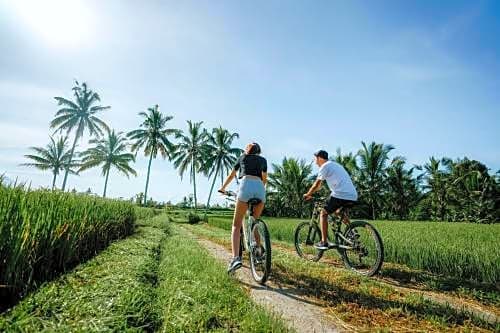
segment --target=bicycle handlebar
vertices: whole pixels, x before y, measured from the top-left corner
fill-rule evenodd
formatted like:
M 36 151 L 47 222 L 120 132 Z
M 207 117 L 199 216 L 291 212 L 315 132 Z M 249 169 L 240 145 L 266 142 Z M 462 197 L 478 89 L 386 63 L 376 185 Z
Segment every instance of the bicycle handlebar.
M 238 194 L 232 191 L 217 191 L 223 195 L 227 196 L 228 197 L 236 197 L 237 195 Z

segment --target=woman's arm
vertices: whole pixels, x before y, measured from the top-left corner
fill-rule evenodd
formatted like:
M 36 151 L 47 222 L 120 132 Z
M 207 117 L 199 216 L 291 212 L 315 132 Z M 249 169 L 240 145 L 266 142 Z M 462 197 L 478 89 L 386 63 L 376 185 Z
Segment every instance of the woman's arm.
M 219 192 L 225 192 L 225 188 L 229 185 L 236 175 L 236 173 L 237 171 L 233 169 L 232 171 L 227 177 L 223 185 L 218 191 Z
M 265 187 L 267 183 L 267 172 L 262 172 L 262 181 L 264 185 Z

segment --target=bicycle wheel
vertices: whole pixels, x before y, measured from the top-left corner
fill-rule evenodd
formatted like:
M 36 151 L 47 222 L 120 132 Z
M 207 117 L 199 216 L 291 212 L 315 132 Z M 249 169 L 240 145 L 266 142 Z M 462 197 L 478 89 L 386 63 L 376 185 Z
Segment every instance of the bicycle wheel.
M 336 240 L 339 245 L 339 251 L 346 267 L 360 274 L 367 276 L 372 276 L 379 272 L 382 265 L 384 257 L 384 250 L 382 240 L 376 229 L 370 223 L 363 221 L 353 221 L 346 229 L 342 235 L 337 234 Z
M 250 258 L 250 264 L 254 280 L 260 284 L 264 284 L 267 280 L 271 271 L 271 243 L 268 229 L 264 221 L 260 220 L 253 221 L 251 229 L 251 233 L 249 236 L 251 241 L 250 244 L 249 254 Z
M 301 222 L 297 227 L 295 231 L 295 248 L 298 255 L 302 258 L 307 260 L 317 262 L 323 255 L 324 251 L 316 249 L 313 245 L 321 240 L 321 232 L 319 228 L 316 224 L 309 222 Z

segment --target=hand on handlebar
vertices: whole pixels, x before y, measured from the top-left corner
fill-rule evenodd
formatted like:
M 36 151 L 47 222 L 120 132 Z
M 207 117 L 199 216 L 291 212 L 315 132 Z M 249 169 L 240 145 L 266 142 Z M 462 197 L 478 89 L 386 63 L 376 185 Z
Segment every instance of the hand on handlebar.
M 303 196 L 303 198 L 307 201 L 311 200 L 312 199 L 312 195 L 308 193 L 305 193 Z

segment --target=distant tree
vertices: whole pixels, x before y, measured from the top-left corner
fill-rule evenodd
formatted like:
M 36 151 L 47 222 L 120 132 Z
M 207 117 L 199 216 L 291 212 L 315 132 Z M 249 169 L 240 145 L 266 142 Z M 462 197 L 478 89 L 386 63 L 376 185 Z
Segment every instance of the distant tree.
M 89 143 L 95 145 L 79 155 L 82 157 L 81 165 L 79 171 L 79 172 L 102 165 L 102 174 L 105 178 L 103 197 L 105 197 L 106 193 L 109 175 L 111 168 L 113 167 L 128 178 L 130 174 L 136 176 L 137 174 L 135 170 L 129 164 L 135 161 L 134 155 L 127 152 L 127 142 L 120 131 L 117 133 L 114 131 L 107 130 L 107 136 L 98 140 L 91 140 Z
M 274 210 L 274 214 L 279 215 L 302 217 L 309 215 L 310 211 L 310 204 L 304 201 L 303 196 L 312 184 L 312 166 L 304 161 L 293 158 L 287 158 L 285 157 L 281 164 L 273 164 L 273 172 L 269 174 L 269 178 L 270 194 L 269 192 L 270 201 L 267 205 L 267 211 Z
M 91 136 L 99 136 L 103 134 L 103 130 L 108 128 L 105 122 L 96 116 L 97 113 L 111 108 L 108 106 L 95 105 L 100 101 L 100 96 L 89 88 L 85 82 L 80 85 L 78 81 L 74 81 L 76 85 L 72 88 L 74 95 L 74 101 L 69 100 L 62 97 L 54 97 L 62 108 L 58 110 L 54 118 L 51 122 L 50 127 L 62 132 L 66 131 L 67 135 L 75 129 L 75 134 L 73 144 L 69 156 L 69 162 L 66 167 L 62 187 L 63 192 L 66 186 L 67 178 L 70 167 L 73 162 L 74 151 L 78 141 L 83 135 L 85 130 L 88 130 Z
M 393 159 L 387 170 L 387 176 L 386 180 L 387 184 L 386 195 L 386 205 L 387 217 L 392 218 L 396 217 L 401 220 L 407 219 L 411 210 L 415 208 L 421 197 L 419 190 L 418 178 L 414 177 L 413 174 L 415 167 L 407 169 L 405 167 L 406 160 L 403 157 L 399 156 Z
M 158 152 L 164 158 L 170 158 L 174 147 L 173 143 L 167 138 L 170 136 L 179 134 L 179 130 L 171 128 L 167 128 L 167 122 L 174 118 L 171 116 L 164 116 L 159 110 L 159 106 L 155 105 L 154 107 L 148 108 L 147 112 L 142 112 L 138 114 L 144 119 L 139 129 L 131 131 L 126 135 L 134 142 L 131 149 L 134 153 L 143 148 L 145 156 L 149 156 L 148 168 L 145 188 L 143 205 L 146 205 L 146 202 L 152 159 L 157 157 Z
M 395 148 L 392 145 L 378 144 L 374 142 L 368 145 L 362 142 L 362 149 L 358 151 L 359 165 L 359 180 L 358 184 L 361 200 L 365 201 L 370 207 L 372 219 L 376 219 L 383 204 L 383 192 L 386 182 L 386 168 L 389 158 L 388 153 Z
M 232 133 L 221 127 L 213 129 L 211 134 L 208 135 L 207 146 L 207 155 L 205 158 L 204 168 L 209 178 L 212 177 L 213 179 L 206 206 L 207 210 L 210 206 L 210 201 L 215 183 L 218 175 L 223 175 L 232 169 L 237 159 L 243 152 L 241 148 L 232 147 L 233 140 L 239 138 L 239 133 Z
M 175 168 L 178 168 L 181 179 L 186 171 L 189 167 L 190 181 L 193 185 L 194 205 L 194 209 L 197 209 L 196 175 L 197 173 L 206 169 L 204 162 L 204 157 L 208 156 L 208 134 L 202 127 L 202 122 L 197 122 L 187 121 L 188 125 L 188 129 L 186 134 L 178 133 L 177 138 L 181 140 L 176 146 L 172 158 Z
M 76 173 L 71 169 L 76 166 L 75 162 L 71 163 L 71 152 L 67 150 L 67 137 L 59 137 L 56 142 L 53 137 L 50 137 L 50 143 L 45 148 L 41 147 L 30 147 L 36 154 L 23 155 L 34 162 L 30 163 L 24 163 L 20 165 L 23 166 L 34 167 L 41 170 L 50 170 L 53 176 L 52 181 L 52 189 L 54 189 L 57 176 L 58 176 L 59 172 L 65 170 L 67 165 L 69 168 L 69 172 Z

